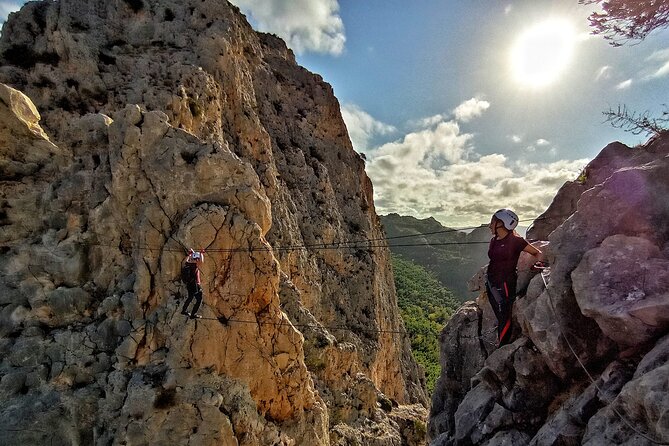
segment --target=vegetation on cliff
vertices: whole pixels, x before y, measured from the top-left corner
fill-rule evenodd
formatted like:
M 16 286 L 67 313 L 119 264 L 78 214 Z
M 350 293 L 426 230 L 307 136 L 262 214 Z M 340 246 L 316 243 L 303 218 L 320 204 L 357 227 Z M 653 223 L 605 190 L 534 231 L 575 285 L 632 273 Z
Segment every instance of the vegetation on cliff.
M 441 284 L 434 273 L 411 261 L 406 259 L 399 255 L 393 254 L 392 261 L 399 306 L 404 323 L 410 338 L 413 354 L 417 362 L 424 367 L 426 374 L 427 389 L 430 394 L 434 388 L 436 380 L 440 374 L 439 351 L 439 333 L 450 317 L 456 311 L 460 304 L 450 291 Z

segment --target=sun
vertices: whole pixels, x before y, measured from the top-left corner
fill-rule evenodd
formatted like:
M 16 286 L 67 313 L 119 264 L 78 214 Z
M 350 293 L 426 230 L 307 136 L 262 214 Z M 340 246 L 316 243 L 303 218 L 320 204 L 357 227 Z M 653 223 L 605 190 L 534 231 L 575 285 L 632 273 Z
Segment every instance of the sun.
M 511 52 L 511 67 L 515 81 L 532 88 L 542 88 L 554 83 L 569 66 L 576 40 L 576 34 L 573 26 L 567 20 L 555 18 L 537 24 L 524 31 L 516 40 Z

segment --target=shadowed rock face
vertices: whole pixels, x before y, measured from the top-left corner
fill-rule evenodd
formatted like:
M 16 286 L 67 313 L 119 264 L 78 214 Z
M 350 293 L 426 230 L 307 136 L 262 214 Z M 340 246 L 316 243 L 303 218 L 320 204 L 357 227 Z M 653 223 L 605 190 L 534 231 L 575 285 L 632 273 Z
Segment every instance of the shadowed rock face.
M 669 327 L 669 284 L 667 277 L 669 254 L 669 139 L 665 134 L 634 150 L 618 143 L 609 145 L 586 168 L 582 184 L 566 183 L 544 215 L 549 216 L 531 229 L 548 241 L 540 243 L 552 267 L 546 275 L 547 288 L 540 276 L 521 273 L 530 264 L 520 259 L 521 280 L 528 281 L 527 290 L 514 304 L 514 343 L 495 350 L 485 341 L 494 323 L 485 294 L 462 307 L 442 332 L 442 374 L 433 398 L 428 431 L 432 446 L 513 444 L 552 445 L 650 444 L 669 441 L 667 370 L 667 331 Z M 451 334 L 469 331 L 478 326 L 474 335 L 481 343 L 454 344 Z M 595 382 L 586 377 L 578 361 L 582 361 Z M 468 368 L 461 365 L 481 357 Z M 453 369 L 460 371 L 454 381 Z
M 2 185 L 0 284 L 0 411 L 7 444 L 144 444 L 152 442 L 214 444 L 393 444 L 423 442 L 426 399 L 420 371 L 412 358 L 399 315 L 386 249 L 276 249 L 382 237 L 362 159 L 353 151 L 330 85 L 297 65 L 292 54 L 278 37 L 255 33 L 234 6 L 218 1 L 66 1 L 31 2 L 5 23 L 0 44 L 0 162 Z M 207 248 L 202 269 L 204 300 L 202 320 L 188 321 L 179 312 L 185 290 L 178 278 L 185 247 Z M 391 410 L 393 402 L 410 406 Z

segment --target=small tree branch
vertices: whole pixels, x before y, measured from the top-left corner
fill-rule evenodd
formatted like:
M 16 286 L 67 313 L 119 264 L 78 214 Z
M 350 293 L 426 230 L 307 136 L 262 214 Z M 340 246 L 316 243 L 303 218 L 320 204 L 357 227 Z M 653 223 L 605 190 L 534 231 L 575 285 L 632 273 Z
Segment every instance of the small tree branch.
M 636 135 L 643 134 L 657 136 L 669 130 L 669 110 L 665 104 L 665 109 L 660 117 L 653 117 L 648 109 L 640 114 L 634 111 L 629 111 L 625 105 L 618 105 L 617 110 L 611 109 L 604 112 L 605 122 L 609 122 L 613 127 L 618 128 Z

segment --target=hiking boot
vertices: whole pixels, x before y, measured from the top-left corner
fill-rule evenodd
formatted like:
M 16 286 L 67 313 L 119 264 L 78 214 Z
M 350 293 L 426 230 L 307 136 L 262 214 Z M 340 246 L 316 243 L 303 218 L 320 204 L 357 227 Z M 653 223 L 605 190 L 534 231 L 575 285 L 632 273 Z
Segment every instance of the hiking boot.
M 190 319 L 202 319 L 202 316 L 194 314 L 190 314 Z

